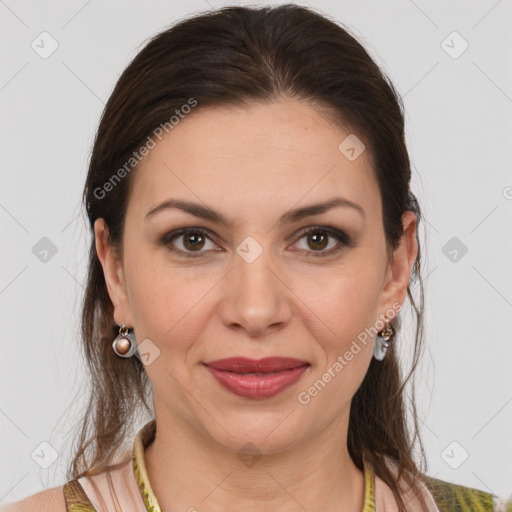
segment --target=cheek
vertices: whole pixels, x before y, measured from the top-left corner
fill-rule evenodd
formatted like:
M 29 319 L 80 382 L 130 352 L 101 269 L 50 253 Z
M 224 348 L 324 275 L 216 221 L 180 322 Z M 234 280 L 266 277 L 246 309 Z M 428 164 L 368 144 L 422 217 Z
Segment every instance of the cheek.
M 373 341 L 364 330 L 372 325 L 377 304 L 377 296 L 374 285 L 357 275 L 351 274 L 335 280 L 331 279 L 325 283 L 323 295 L 319 295 L 314 309 L 319 312 L 319 319 L 312 320 L 308 327 L 317 344 L 317 367 L 301 389 L 297 398 L 300 404 L 311 407 L 310 416 L 318 418 L 333 417 L 345 410 L 365 377 L 373 355 Z
M 157 346 L 172 345 L 174 350 L 189 346 L 200 334 L 204 327 L 201 323 L 207 320 L 211 306 L 208 292 L 215 284 L 216 278 L 197 267 L 181 268 L 171 265 L 165 259 L 148 254 L 133 254 L 126 262 L 127 273 L 130 277 L 128 285 L 129 299 L 137 331 L 137 337 L 141 339 L 150 338 Z
M 304 305 L 303 309 L 304 317 L 309 318 L 311 331 L 316 333 L 318 340 L 330 351 L 343 349 L 366 328 L 372 327 L 377 317 L 380 277 L 376 262 L 360 262 L 353 265 L 346 264 L 342 269 L 319 273 L 314 277 L 297 279 L 295 288 L 299 297 L 303 298 Z
M 318 368 L 303 390 L 303 395 L 299 396 L 299 403 L 314 403 L 313 407 L 318 408 L 318 414 L 323 414 L 324 404 L 330 404 L 331 414 L 335 415 L 348 404 L 364 379 L 373 355 L 373 338 L 366 330 L 372 327 L 376 319 L 378 304 L 378 275 L 369 273 L 367 267 L 360 273 L 356 272 L 344 273 L 336 279 L 332 277 L 322 283 L 323 293 L 318 293 L 315 303 L 311 308 L 318 312 L 318 318 L 312 317 L 311 323 L 307 327 L 314 336 L 320 350 L 318 354 Z

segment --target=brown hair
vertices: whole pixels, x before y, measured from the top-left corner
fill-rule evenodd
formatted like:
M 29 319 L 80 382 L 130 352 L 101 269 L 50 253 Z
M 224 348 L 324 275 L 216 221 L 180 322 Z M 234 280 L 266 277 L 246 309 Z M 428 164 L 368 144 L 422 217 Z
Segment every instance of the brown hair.
M 192 98 L 197 102 L 196 111 L 208 106 L 246 105 L 255 102 L 269 102 L 283 97 L 303 99 L 321 107 L 323 114 L 357 134 L 369 150 L 373 163 L 373 171 L 381 193 L 383 222 L 389 258 L 403 235 L 401 216 L 406 209 L 415 212 L 419 226 L 421 215 L 417 200 L 410 190 L 411 168 L 404 135 L 403 104 L 392 84 L 358 41 L 341 25 L 307 8 L 294 5 L 261 8 L 227 7 L 188 18 L 151 38 L 121 75 L 105 107 L 93 146 L 83 198 L 91 228 L 97 218 L 104 218 L 108 227 L 109 243 L 121 259 L 124 221 L 133 171 L 122 173 L 122 178 L 112 182 L 115 172 L 123 167 L 159 125 L 169 124 L 169 118 Z M 82 310 L 82 340 L 91 382 L 89 401 L 81 423 L 68 476 L 72 478 L 99 473 L 110 467 L 141 406 L 151 413 L 151 386 L 143 365 L 137 357 L 122 359 L 113 352 L 111 344 L 117 332 L 113 311 L 93 239 L 90 247 L 88 275 Z M 373 463 L 377 473 L 392 489 L 401 510 L 406 510 L 394 475 L 385 463 L 387 457 L 398 465 L 399 474 L 421 476 L 413 452 L 419 440 L 422 463 L 426 465 L 414 402 L 414 381 L 408 401 L 404 388 L 418 363 L 423 337 L 423 288 L 418 254 L 410 281 L 418 281 L 420 301 L 417 306 L 409 285 L 407 292 L 415 314 L 415 343 L 410 372 L 403 378 L 398 362 L 396 336 L 384 361 L 372 360 L 364 380 L 352 399 L 348 435 L 348 450 L 356 465 L 363 469 L 363 456 Z M 410 409 L 414 424 L 408 427 L 406 407 Z M 400 331 L 400 318 L 395 318 L 393 329 Z M 108 181 L 108 199 L 104 197 Z

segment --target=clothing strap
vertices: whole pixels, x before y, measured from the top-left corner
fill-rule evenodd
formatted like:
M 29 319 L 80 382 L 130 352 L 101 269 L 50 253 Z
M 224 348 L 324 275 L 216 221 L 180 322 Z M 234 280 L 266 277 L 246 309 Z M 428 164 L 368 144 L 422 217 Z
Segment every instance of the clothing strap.
M 74 480 L 69 481 L 64 485 L 63 490 L 67 512 L 96 512 L 96 510 L 90 501 L 82 486 L 78 480 L 74 478 Z

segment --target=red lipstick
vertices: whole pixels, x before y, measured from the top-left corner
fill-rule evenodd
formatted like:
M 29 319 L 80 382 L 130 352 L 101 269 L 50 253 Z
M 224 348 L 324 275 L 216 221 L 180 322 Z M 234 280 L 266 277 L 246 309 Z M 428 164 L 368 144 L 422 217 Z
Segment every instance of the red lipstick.
M 240 357 L 230 358 L 212 361 L 205 363 L 206 367 L 217 381 L 226 389 L 235 394 L 244 398 L 257 399 L 271 398 L 297 382 L 310 365 L 307 361 L 283 357 L 273 357 L 256 360 Z

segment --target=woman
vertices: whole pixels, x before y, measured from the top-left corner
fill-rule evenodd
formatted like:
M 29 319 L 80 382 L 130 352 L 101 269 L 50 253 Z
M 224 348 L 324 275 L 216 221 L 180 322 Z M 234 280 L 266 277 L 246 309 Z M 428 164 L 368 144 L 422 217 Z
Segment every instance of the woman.
M 91 394 L 66 484 L 14 503 L 12 510 L 169 510 L 396 511 L 493 510 L 493 495 L 427 477 L 412 455 L 418 436 L 414 401 L 407 403 L 398 354 L 414 343 L 413 371 L 421 352 L 423 304 L 418 228 L 421 212 L 410 186 L 410 163 L 404 139 L 403 106 L 392 85 L 363 48 L 344 28 L 307 8 L 285 5 L 273 8 L 226 8 L 187 19 L 152 38 L 123 73 L 104 111 L 92 155 L 83 197 L 93 234 L 82 320 L 83 346 L 91 374 Z M 401 309 L 408 298 L 416 316 L 416 339 L 400 339 Z M 125 451 L 123 446 L 143 404 L 150 418 Z M 419 305 L 413 295 L 410 279 L 418 281 Z M 412 427 L 405 421 L 408 407 L 412 413 Z

